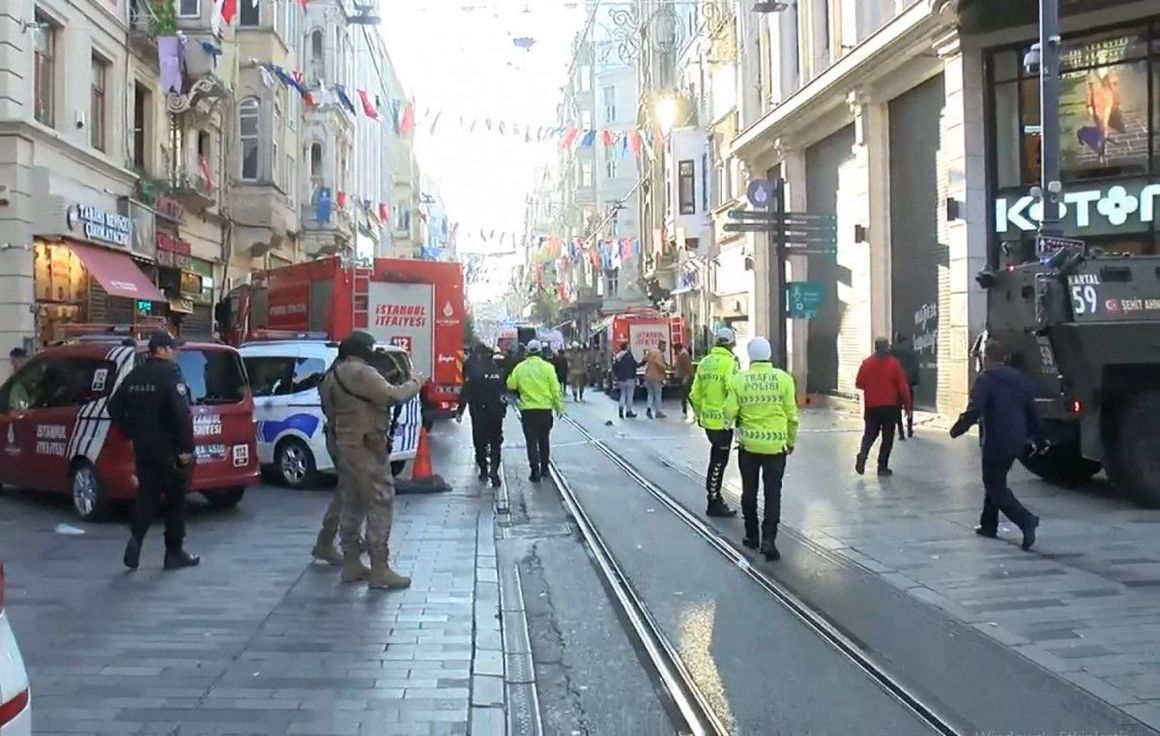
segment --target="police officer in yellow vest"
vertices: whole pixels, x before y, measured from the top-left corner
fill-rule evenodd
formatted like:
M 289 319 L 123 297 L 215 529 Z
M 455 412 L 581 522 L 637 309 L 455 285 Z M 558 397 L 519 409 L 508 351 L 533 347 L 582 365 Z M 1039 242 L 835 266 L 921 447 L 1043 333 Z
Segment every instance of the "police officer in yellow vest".
M 507 378 L 507 389 L 518 393 L 518 404 L 527 447 L 527 453 L 531 469 L 530 481 L 537 484 L 548 472 L 550 457 L 550 433 L 553 426 L 553 409 L 562 417 L 564 409 L 562 389 L 554 367 L 541 358 L 541 343 L 537 340 L 530 340 L 527 346 L 529 356 L 518 364 Z
M 772 349 L 768 339 L 756 337 L 748 345 L 750 368 L 733 376 L 729 383 L 724 409 L 725 422 L 735 424 L 740 446 L 739 463 L 743 489 L 741 501 L 745 527 L 744 545 L 761 551 L 768 560 L 780 559 L 775 543 L 780 518 L 782 482 L 788 455 L 793 453 L 798 426 L 798 414 L 793 376 L 771 364 Z M 758 534 L 757 493 L 762 477 L 764 481 L 764 510 L 760 538 Z
M 732 351 L 735 339 L 733 331 L 728 328 L 720 328 L 716 334 L 716 345 L 699 363 L 689 394 L 689 401 L 699 425 L 705 430 L 711 446 L 706 480 L 707 502 L 707 515 L 719 517 L 736 516 L 736 511 L 729 508 L 723 500 L 721 493 L 724 472 L 728 464 L 733 434 L 730 424 L 725 421 L 724 408 L 728 384 L 739 368 L 737 359 Z

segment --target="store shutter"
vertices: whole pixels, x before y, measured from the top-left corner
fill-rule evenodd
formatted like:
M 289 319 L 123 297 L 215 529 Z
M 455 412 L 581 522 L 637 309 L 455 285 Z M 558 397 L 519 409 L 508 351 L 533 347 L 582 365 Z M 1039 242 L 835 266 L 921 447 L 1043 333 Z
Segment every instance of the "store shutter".
M 809 256 L 809 279 L 825 284 L 825 300 L 819 315 L 808 322 L 807 389 L 811 393 L 833 394 L 838 392 L 841 366 L 860 359 L 867 349 L 850 338 L 851 330 L 845 330 L 848 339 L 841 340 L 843 320 L 849 310 L 839 299 L 839 294 L 849 294 L 850 288 L 839 290 L 839 285 L 851 286 L 850 270 L 829 256 Z M 813 214 L 837 214 L 837 199 L 842 165 L 853 157 L 854 126 L 848 126 L 806 150 L 806 185 L 807 211 Z
M 940 337 L 944 339 L 950 334 L 941 325 L 949 316 L 945 307 L 949 291 L 949 270 L 948 247 L 939 237 L 939 211 L 944 173 L 940 168 L 941 117 L 945 102 L 944 78 L 940 74 L 889 102 L 890 131 L 891 306 L 893 331 L 908 335 L 912 340 L 920 363 L 919 384 L 915 391 L 915 404 L 921 409 L 936 410 L 942 375 L 939 369 Z
M 195 305 L 192 312 L 183 316 L 181 323 L 181 335 L 188 339 L 203 339 L 213 336 L 213 308 L 208 305 Z

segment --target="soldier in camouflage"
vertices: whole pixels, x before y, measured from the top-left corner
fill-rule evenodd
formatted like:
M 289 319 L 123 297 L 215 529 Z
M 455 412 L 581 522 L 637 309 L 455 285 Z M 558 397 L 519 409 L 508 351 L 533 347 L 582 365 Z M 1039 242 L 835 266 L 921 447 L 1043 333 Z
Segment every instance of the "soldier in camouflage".
M 392 518 L 394 486 L 389 466 L 391 409 L 396 405 L 408 401 L 419 392 L 421 380 L 415 377 L 398 386 L 391 385 L 383 375 L 372 366 L 374 355 L 374 338 L 366 332 L 355 331 L 342 342 L 341 351 L 344 357 L 325 377 L 319 389 L 333 447 L 338 477 L 337 498 L 341 509 L 340 532 L 343 562 L 342 581 L 349 583 L 367 579 L 371 588 L 406 588 L 411 580 L 390 569 L 388 541 Z M 369 569 L 362 563 L 360 553 L 360 532 L 365 519 L 366 545 L 372 562 Z

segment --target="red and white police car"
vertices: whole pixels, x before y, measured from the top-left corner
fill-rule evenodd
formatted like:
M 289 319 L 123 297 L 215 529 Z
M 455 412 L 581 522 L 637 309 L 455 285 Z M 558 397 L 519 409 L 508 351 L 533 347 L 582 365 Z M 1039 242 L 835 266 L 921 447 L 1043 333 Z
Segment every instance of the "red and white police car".
M 28 678 L 20 652 L 6 615 L 4 595 L 5 585 L 3 564 L 0 562 L 0 736 L 32 736 L 30 694 Z
M 146 358 L 146 343 L 103 325 L 98 332 L 80 335 L 36 354 L 0 387 L 0 484 L 54 493 L 70 493 L 76 514 L 83 520 L 99 520 L 114 502 L 133 500 L 137 491 L 131 442 L 112 425 L 107 408 L 108 399 L 130 370 Z M 212 506 L 233 506 L 240 501 L 247 487 L 258 480 L 259 470 L 255 444 L 254 406 L 242 360 L 236 349 L 217 342 L 187 342 L 177 354 L 192 405 L 197 460 L 189 490 L 202 493 Z

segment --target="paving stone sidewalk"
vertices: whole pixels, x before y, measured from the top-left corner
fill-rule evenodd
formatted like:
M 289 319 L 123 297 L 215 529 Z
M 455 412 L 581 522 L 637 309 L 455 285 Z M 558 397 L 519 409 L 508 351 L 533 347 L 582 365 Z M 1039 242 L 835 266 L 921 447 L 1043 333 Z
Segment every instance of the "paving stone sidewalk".
M 165 734 L 180 736 L 295 734 L 317 735 L 505 734 L 502 642 L 492 494 L 473 478 L 465 427 L 442 426 L 433 441 L 436 467 L 455 489 L 447 494 L 398 497 L 391 541 L 396 566 L 415 581 L 407 591 L 380 592 L 339 584 L 338 569 L 310 563 L 308 553 L 330 493 L 261 486 L 251 490 L 235 513 L 196 508 L 189 534 L 190 547 L 204 555 L 201 567 L 169 574 L 160 569 L 161 533 L 156 527 L 147 541 L 141 570 L 129 575 L 119 566 L 125 531 L 122 523 L 82 525 L 83 537 L 54 534 L 58 522 L 73 523 L 67 504 L 10 492 L 0 495 L 0 554 L 8 573 L 8 609 L 31 674 L 36 734 Z
M 1160 511 L 1141 508 L 1117 494 L 1101 476 L 1083 489 L 1061 489 L 1041 481 L 1016 465 L 1010 483 L 1017 496 L 1043 520 L 1037 545 L 1031 554 L 1018 549 L 1019 531 L 1002 518 L 1001 541 L 981 539 L 972 533 L 983 502 L 976 437 L 951 441 L 937 420 L 919 427 L 917 439 L 896 443 L 890 479 L 855 475 L 852 468 L 860 437 L 860 419 L 846 412 L 817 409 L 802 412 L 802 432 L 786 475 L 782 517 L 786 533 L 797 535 L 820 551 L 858 564 L 911 595 L 972 626 L 1069 681 L 1160 731 L 1160 515 Z M 708 454 L 702 431 L 681 423 L 677 411 L 665 422 L 616 423 L 612 428 L 601 427 L 610 407 L 599 401 L 576 410 L 588 427 L 640 446 L 649 446 L 670 465 L 701 483 Z M 727 496 L 739 503 L 740 482 L 734 461 L 726 476 Z

